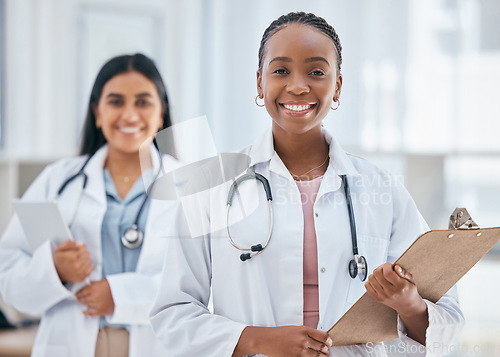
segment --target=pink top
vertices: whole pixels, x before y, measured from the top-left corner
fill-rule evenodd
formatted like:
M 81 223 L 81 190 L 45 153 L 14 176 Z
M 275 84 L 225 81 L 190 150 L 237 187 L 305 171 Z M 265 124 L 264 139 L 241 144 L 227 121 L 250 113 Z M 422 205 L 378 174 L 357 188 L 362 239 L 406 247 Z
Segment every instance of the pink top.
M 322 180 L 322 176 L 309 181 L 296 181 L 301 197 L 304 220 L 303 266 L 303 315 L 304 325 L 310 327 L 317 328 L 319 317 L 318 273 L 318 267 L 317 244 L 316 237 L 313 214 L 313 207 Z

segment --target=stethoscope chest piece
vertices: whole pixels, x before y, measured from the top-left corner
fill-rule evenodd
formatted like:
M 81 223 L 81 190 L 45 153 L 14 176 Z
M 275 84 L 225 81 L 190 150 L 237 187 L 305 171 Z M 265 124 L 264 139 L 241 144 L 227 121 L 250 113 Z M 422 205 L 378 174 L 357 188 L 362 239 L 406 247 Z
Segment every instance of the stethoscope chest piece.
M 144 238 L 143 233 L 137 226 L 135 223 L 132 227 L 128 228 L 124 233 L 121 238 L 121 241 L 123 245 L 124 246 L 131 249 L 139 247 L 142 243 Z
M 349 275 L 350 275 L 352 279 L 354 279 L 358 276 L 361 281 L 365 281 L 367 277 L 367 271 L 368 269 L 366 260 L 364 256 L 359 256 L 355 255 L 354 259 L 352 259 L 349 263 Z

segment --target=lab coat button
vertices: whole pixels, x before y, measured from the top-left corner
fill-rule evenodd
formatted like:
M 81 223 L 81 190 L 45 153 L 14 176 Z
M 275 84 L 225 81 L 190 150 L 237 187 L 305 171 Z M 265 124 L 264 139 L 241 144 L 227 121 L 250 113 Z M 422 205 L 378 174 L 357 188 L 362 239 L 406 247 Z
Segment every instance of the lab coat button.
M 323 273 L 326 272 L 326 268 L 325 267 L 321 267 L 320 271 Z
M 318 217 L 319 216 L 318 212 L 315 212 L 315 216 Z

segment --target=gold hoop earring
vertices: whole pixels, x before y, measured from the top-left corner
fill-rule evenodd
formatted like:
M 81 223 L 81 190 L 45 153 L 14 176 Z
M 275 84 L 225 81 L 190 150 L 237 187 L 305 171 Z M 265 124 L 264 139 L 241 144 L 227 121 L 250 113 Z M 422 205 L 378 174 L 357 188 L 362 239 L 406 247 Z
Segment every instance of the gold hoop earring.
M 340 104 L 340 99 L 336 99 L 338 100 L 335 102 L 337 102 L 337 106 L 335 108 L 331 107 L 332 110 L 337 110 L 339 108 Z
M 264 107 L 266 105 L 264 104 L 260 104 L 258 103 L 258 99 L 260 98 L 258 94 L 255 99 L 255 101 L 256 105 L 260 107 Z

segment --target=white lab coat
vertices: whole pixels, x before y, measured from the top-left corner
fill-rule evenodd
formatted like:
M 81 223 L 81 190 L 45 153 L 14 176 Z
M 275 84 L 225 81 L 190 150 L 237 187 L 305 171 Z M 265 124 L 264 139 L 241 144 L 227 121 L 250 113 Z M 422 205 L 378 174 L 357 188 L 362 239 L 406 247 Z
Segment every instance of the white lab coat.
M 251 167 L 268 179 L 273 192 L 274 228 L 269 246 L 263 253 L 245 262 L 239 261 L 240 252 L 230 244 L 225 228 L 226 202 L 230 182 L 216 187 L 205 193 L 185 198 L 183 204 L 179 204 L 175 229 L 169 233 L 164 271 L 158 296 L 151 313 L 152 324 L 156 334 L 168 349 L 170 356 L 201 356 L 220 357 L 231 356 L 243 330 L 247 325 L 264 326 L 303 325 L 303 213 L 299 190 L 273 147 L 272 131 L 268 130 L 254 145 L 244 150 L 251 158 Z M 325 137 L 330 146 L 330 162 L 321 184 L 314 206 L 314 221 L 317 238 L 319 293 L 319 329 L 327 331 L 352 305 L 365 292 L 364 283 L 357 279 L 351 279 L 348 273 L 348 263 L 353 257 L 348 212 L 339 174 L 346 174 L 349 180 L 357 227 L 359 252 L 367 258 L 369 272 L 387 261 L 395 261 L 418 236 L 428 229 L 409 194 L 397 180 L 363 159 L 345 153 L 326 131 Z M 247 247 L 266 241 L 269 225 L 269 214 L 263 189 L 252 180 L 239 185 L 240 196 L 235 195 L 231 209 L 230 230 L 236 243 Z M 448 347 L 458 331 L 463 319 L 456 298 L 456 292 L 454 288 L 436 304 L 427 301 L 430 323 L 427 334 L 428 355 L 440 355 L 438 349 Z M 386 352 L 382 343 L 331 348 L 331 356 L 385 356 Z M 406 336 L 404 327 L 399 320 L 399 334 L 404 344 L 397 351 L 407 350 L 407 355 L 425 355 L 425 348 Z M 213 314 L 209 308 L 209 298 L 213 303 Z
M 32 357 L 93 357 L 99 325 L 99 317 L 85 317 L 82 312 L 87 308 L 77 302 L 73 294 L 83 285 L 62 284 L 55 269 L 52 257 L 54 246 L 48 241 L 37 248 L 32 255 L 18 218 L 14 216 L 0 241 L 0 292 L 5 300 L 21 311 L 42 316 L 32 353 Z M 112 275 L 107 277 L 112 293 L 115 305 L 114 313 L 106 318 L 110 323 L 128 324 L 130 328 L 130 357 L 165 356 L 165 351 L 154 335 L 150 325 L 148 316 L 157 288 L 165 251 L 165 240 L 161 236 L 168 222 L 169 209 L 173 207 L 173 202 L 152 200 L 145 229 L 145 237 L 135 272 Z M 91 159 L 85 169 L 88 179 L 87 188 L 82 192 L 83 179 L 79 177 L 67 186 L 61 196 L 57 198 L 57 192 L 63 182 L 79 170 L 86 157 L 80 157 L 59 161 L 45 168 L 26 192 L 22 199 L 32 201 L 57 200 L 67 223 L 75 215 L 71 228 L 75 240 L 85 242 L 91 255 L 94 267 L 89 280 L 100 280 L 102 276 L 101 227 L 106 208 L 106 199 L 103 176 L 103 168 L 107 153 L 107 146 L 103 146 Z M 150 148 L 155 170 L 159 169 L 159 161 L 156 153 Z

